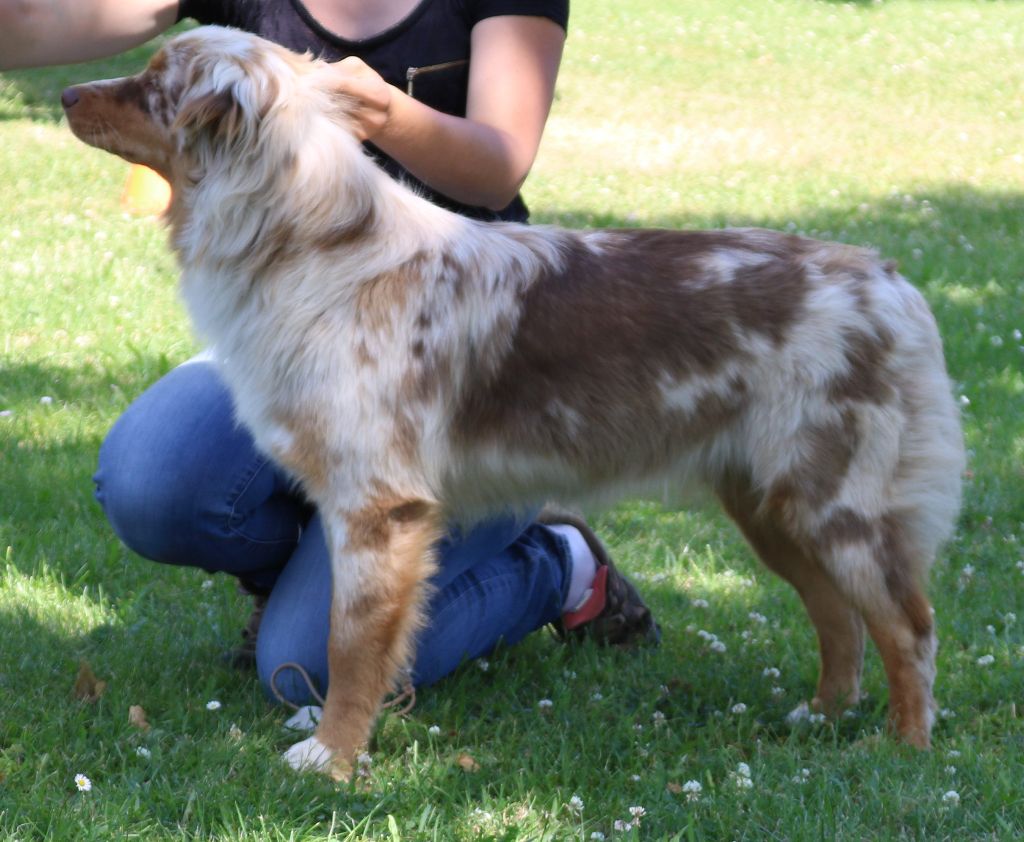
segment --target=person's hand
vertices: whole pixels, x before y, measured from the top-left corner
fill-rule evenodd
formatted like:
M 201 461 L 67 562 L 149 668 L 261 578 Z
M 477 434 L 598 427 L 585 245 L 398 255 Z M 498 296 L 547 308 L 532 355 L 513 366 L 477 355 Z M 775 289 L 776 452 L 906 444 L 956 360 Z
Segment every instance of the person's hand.
M 351 98 L 356 103 L 352 115 L 355 124 L 357 137 L 362 141 L 370 140 L 387 127 L 390 118 L 393 89 L 378 73 L 357 57 L 349 56 L 330 66 L 334 74 L 336 89 Z

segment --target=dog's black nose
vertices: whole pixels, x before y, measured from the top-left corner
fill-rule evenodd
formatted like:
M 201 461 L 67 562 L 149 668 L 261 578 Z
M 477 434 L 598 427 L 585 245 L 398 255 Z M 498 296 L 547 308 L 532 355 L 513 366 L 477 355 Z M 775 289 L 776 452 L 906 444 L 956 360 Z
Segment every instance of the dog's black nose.
M 69 87 L 62 92 L 61 99 L 62 106 L 67 110 L 79 102 L 79 95 L 74 87 Z

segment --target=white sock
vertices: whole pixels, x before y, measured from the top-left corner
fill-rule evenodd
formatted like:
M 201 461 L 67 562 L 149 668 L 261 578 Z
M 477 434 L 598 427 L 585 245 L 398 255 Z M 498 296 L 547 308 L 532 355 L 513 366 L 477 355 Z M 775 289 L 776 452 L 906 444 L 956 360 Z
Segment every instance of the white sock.
M 562 609 L 563 613 L 574 611 L 584 604 L 591 593 L 591 588 L 597 569 L 597 560 L 583 536 L 575 527 L 564 524 L 553 524 L 548 527 L 566 539 L 569 546 L 571 563 L 570 582 L 565 601 Z

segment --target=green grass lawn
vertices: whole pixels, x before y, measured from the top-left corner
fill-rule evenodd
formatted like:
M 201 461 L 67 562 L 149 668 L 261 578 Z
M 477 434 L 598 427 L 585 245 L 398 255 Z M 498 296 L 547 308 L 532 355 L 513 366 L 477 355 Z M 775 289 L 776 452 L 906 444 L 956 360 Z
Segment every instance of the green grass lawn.
M 123 215 L 118 203 L 127 165 L 76 142 L 60 119 L 59 90 L 67 83 L 134 71 L 149 51 L 96 65 L 0 75 L 0 839 L 387 839 L 709 839 L 1018 839 L 1024 837 L 1024 250 L 1024 4 L 954 0 L 837 3 L 805 0 L 658 0 L 628 4 L 575 0 L 566 57 L 548 133 L 526 193 L 536 220 L 571 225 L 768 226 L 880 248 L 926 294 L 940 322 L 972 457 L 960 529 L 930 580 L 940 641 L 937 693 L 942 709 L 931 753 L 920 754 L 881 738 L 887 695 L 880 661 L 870 649 L 865 672 L 866 699 L 849 719 L 790 728 L 784 715 L 812 692 L 818 663 L 814 636 L 793 592 L 760 567 L 729 523 L 712 509 L 671 510 L 647 503 L 625 503 L 596 521 L 623 566 L 634 573 L 665 629 L 662 648 L 638 654 L 564 648 L 543 632 L 423 692 L 410 718 L 381 720 L 370 775 L 352 787 L 289 771 L 277 757 L 294 740 L 282 729 L 285 713 L 266 704 L 254 676 L 223 668 L 217 656 L 234 643 L 247 609 L 226 578 L 147 564 L 119 545 L 92 499 L 90 478 L 104 431 L 143 388 L 197 349 L 176 296 L 174 266 L 158 222 Z M 96 703 L 76 701 L 71 691 L 82 660 L 108 685 Z M 129 706 L 142 705 L 153 728 L 145 733 L 128 723 Z M 636 806 L 645 810 L 638 828 L 616 831 Z M 91 791 L 77 791 L 75 774 L 91 778 Z M 726 644 L 724 654 L 708 648 L 710 633 Z M 749 767 L 749 787 L 737 782 L 741 763 Z

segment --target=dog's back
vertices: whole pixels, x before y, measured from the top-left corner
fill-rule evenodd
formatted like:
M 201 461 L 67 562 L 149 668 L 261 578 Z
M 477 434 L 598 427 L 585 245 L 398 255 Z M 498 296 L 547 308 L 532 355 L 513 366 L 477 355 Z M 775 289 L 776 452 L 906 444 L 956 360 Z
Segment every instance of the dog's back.
M 813 504 L 827 504 L 862 473 L 861 459 L 869 457 L 871 474 L 890 478 L 889 501 L 874 487 L 875 507 L 899 506 L 926 487 L 944 499 L 942 536 L 957 507 L 962 451 L 959 428 L 934 320 L 918 292 L 870 251 L 760 230 L 685 232 L 629 230 L 574 233 L 541 230 L 516 236 L 557 242 L 562 261 L 538 272 L 510 306 L 515 313 L 490 334 L 494 349 L 479 348 L 452 404 L 452 443 L 477 494 L 486 494 L 484 476 L 493 464 L 498 495 L 509 495 L 510 472 L 529 499 L 534 485 L 565 492 L 692 477 L 714 482 L 725 473 L 748 472 L 755 486 L 768 494 L 785 484 L 796 485 Z M 509 457 L 494 465 L 496 447 Z

